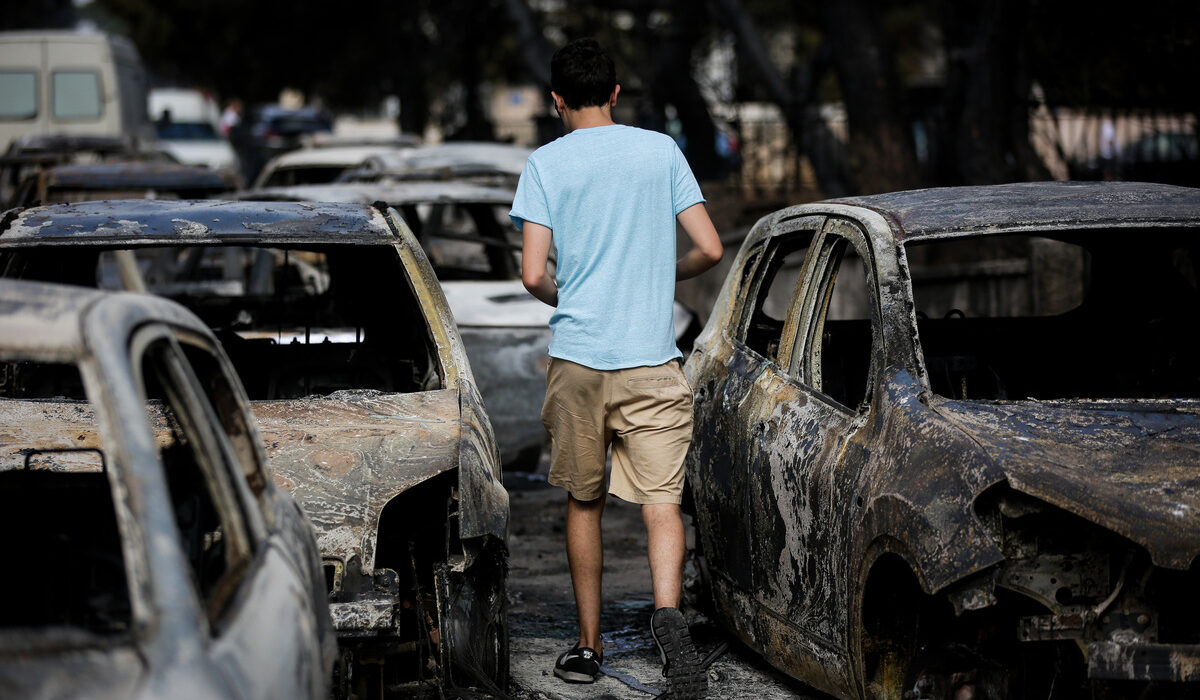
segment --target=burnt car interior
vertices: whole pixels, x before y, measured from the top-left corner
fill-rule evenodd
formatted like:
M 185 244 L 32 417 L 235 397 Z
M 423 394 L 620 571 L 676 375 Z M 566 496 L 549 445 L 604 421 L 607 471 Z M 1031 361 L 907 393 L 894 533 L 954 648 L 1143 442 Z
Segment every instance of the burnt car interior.
M 430 261 L 439 280 L 509 280 L 518 278 L 520 242 L 508 237 L 517 235 L 507 216 L 507 208 L 493 204 L 479 203 L 446 202 L 444 203 L 412 204 L 400 206 L 402 216 L 429 255 Z
M 24 571 L 38 574 L 36 586 L 25 576 L 11 575 L 0 577 L 0 628 L 67 628 L 101 636 L 122 635 L 130 631 L 131 611 L 121 536 L 115 514 L 108 474 L 98 452 L 90 451 L 98 458 L 63 470 L 51 466 L 56 460 L 32 460 L 38 452 L 68 458 L 70 450 L 39 450 L 37 445 L 28 445 L 24 467 L 0 472 L 0 526 L 13 535 L 7 545 L 9 561 Z M 57 387 L 51 397 L 83 390 L 75 365 L 25 362 L 0 364 L 0 398 L 25 399 L 35 392 Z
M 440 365 L 419 306 L 412 293 L 396 295 L 396 280 L 407 277 L 391 246 L 318 246 L 306 249 L 217 246 L 142 248 L 136 251 L 149 290 L 184 304 L 215 330 L 252 400 L 289 399 L 355 389 L 406 392 L 434 389 L 440 387 Z M 13 251 L 0 258 L 3 276 L 116 289 L 122 288 L 114 259 L 96 247 L 26 249 Z
M 1117 399 L 1200 398 L 1200 371 L 1194 361 L 1194 339 L 1200 310 L 1197 265 L 1200 261 L 1194 230 L 1159 231 L 1095 230 L 1056 237 L 1016 235 L 915 242 L 905 247 L 911 270 L 919 336 L 932 391 L 947 398 L 992 400 L 1113 398 Z

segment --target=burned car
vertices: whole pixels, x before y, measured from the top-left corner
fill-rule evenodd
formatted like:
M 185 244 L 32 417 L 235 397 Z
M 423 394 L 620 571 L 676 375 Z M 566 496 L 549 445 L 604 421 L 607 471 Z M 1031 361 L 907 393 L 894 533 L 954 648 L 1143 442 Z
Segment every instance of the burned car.
M 231 172 L 214 170 L 207 167 L 149 160 L 124 160 L 100 163 L 61 165 L 43 169 L 26 177 L 16 191 L 9 205 L 16 207 L 104 199 L 148 198 L 153 199 L 198 199 L 236 190 L 237 179 Z
M 695 391 L 695 439 L 687 464 L 704 572 L 719 620 L 775 666 L 836 696 L 894 698 L 1131 696 L 1147 691 L 1194 696 L 1200 672 L 1200 378 L 1193 339 L 1200 305 L 1200 190 L 1128 183 L 1040 183 L 915 191 L 825 202 L 784 209 L 761 220 L 745 241 L 686 369 Z
M 7 574 L 0 586 L 0 696 L 26 698 L 327 697 L 336 649 L 320 561 L 312 529 L 293 499 L 270 481 L 250 406 L 228 361 L 211 332 L 185 308 L 161 298 L 0 279 L 0 524 L 6 533 Z
M 390 153 L 406 147 L 389 143 L 310 147 L 287 152 L 272 158 L 258 175 L 253 185 L 254 189 L 328 183 L 336 180 L 344 173 L 359 166 L 368 159 L 381 153 Z
M 260 428 L 275 480 L 293 494 L 316 529 L 334 623 L 343 649 L 338 677 L 340 692 L 369 697 L 381 692 L 417 692 L 442 685 L 504 686 L 507 673 L 505 573 L 508 504 L 493 435 L 448 307 L 421 247 L 395 210 L 353 205 L 270 202 L 124 200 L 31 208 L 8 220 L 0 236 L 0 271 L 4 276 L 118 287 L 114 250 L 133 249 L 149 290 L 182 302 L 213 328 L 243 381 Z

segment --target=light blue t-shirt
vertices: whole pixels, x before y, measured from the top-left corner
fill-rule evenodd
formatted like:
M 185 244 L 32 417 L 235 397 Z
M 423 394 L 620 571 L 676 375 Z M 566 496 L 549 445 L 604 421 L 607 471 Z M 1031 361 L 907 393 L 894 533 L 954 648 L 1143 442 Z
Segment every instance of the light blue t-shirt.
M 616 124 L 573 131 L 531 153 L 521 176 L 509 216 L 519 229 L 525 220 L 551 228 L 555 250 L 558 305 L 549 323 L 553 334 L 548 355 L 600 370 L 659 365 L 681 355 L 675 343 L 673 320 L 676 256 L 676 214 L 704 200 L 687 162 L 672 138 L 657 132 Z

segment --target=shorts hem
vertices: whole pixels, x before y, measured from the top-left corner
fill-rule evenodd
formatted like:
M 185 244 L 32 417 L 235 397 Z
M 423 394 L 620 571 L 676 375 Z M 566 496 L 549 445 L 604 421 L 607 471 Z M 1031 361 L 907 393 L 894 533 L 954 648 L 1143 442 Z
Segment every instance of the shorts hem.
M 603 496 L 605 492 L 603 488 L 599 488 L 595 490 L 595 495 L 588 497 L 583 497 L 578 494 L 582 491 L 575 488 L 572 484 L 560 479 L 547 478 L 547 483 L 553 486 L 561 488 L 568 492 L 575 500 L 583 502 L 593 501 Z
M 682 494 L 675 496 L 667 494 L 654 495 L 640 494 L 635 494 L 631 492 L 622 492 L 616 489 L 610 489 L 608 493 L 624 501 L 640 505 L 653 505 L 668 504 L 681 505 L 682 499 Z

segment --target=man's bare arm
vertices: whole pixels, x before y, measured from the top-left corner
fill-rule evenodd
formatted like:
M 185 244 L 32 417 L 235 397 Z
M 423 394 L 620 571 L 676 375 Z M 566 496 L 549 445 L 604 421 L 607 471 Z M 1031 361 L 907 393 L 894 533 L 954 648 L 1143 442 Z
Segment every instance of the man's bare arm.
M 545 226 L 527 221 L 523 225 L 522 280 L 525 287 L 535 298 L 553 307 L 557 307 L 558 297 L 558 289 L 548 270 L 548 258 L 553 232 Z
M 677 219 L 691 240 L 693 247 L 677 261 L 676 272 L 677 281 L 697 276 L 716 265 L 723 257 L 723 246 L 703 203 L 698 203 L 677 214 Z

